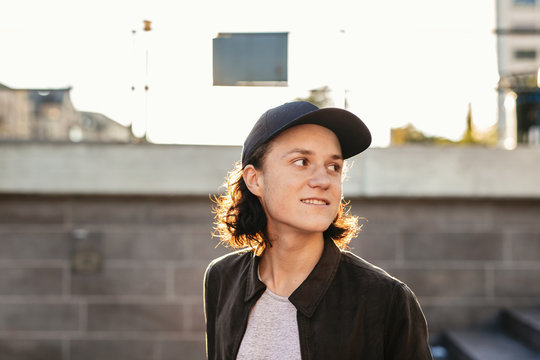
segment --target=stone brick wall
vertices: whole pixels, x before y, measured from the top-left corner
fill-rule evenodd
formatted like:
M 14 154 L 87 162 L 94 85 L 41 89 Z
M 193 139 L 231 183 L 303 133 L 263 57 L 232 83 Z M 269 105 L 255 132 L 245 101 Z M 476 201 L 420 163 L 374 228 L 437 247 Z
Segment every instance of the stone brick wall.
M 133 360 L 204 359 L 204 325 L 202 307 L 202 277 L 209 260 L 224 253 L 225 249 L 215 248 L 216 241 L 210 238 L 212 217 L 209 198 L 95 197 L 5 196 L 0 198 L 0 359 L 94 360 L 120 359 Z M 81 251 L 96 253 L 103 259 L 101 268 L 83 267 L 81 272 L 72 259 Z
M 540 306 L 540 200 L 404 199 L 358 199 L 352 202 L 355 212 L 368 219 L 364 230 L 354 242 L 353 251 L 383 268 L 409 285 L 417 295 L 426 315 L 432 336 L 445 329 L 460 329 L 487 324 L 494 319 L 500 308 Z
M 220 247 L 214 248 L 218 240 L 210 238 L 212 218 L 209 197 L 161 196 L 65 196 L 0 194 L 0 359 L 58 359 L 62 360 L 109 359 L 141 360 L 200 359 L 204 357 L 204 329 L 202 305 L 202 278 L 208 261 L 228 251 Z M 433 336 L 445 328 L 462 328 L 482 324 L 491 320 L 499 308 L 507 306 L 530 306 L 540 304 L 540 200 L 508 200 L 354 198 L 351 203 L 354 213 L 367 218 L 363 231 L 351 245 L 353 252 L 380 266 L 409 284 L 418 296 L 426 314 Z

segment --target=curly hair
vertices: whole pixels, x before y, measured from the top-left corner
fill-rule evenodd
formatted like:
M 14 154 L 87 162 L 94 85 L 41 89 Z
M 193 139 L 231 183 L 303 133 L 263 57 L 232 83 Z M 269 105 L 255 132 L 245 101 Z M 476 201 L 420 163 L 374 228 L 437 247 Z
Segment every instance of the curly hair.
M 244 181 L 242 164 L 239 160 L 234 166 L 233 170 L 229 172 L 223 185 L 225 193 L 214 197 L 215 206 L 213 210 L 215 214 L 214 235 L 220 238 L 220 243 L 235 248 L 251 248 L 259 256 L 267 246 L 273 246 L 265 233 L 267 222 L 266 214 L 259 200 L 247 187 Z M 324 237 L 332 239 L 339 248 L 345 250 L 352 239 L 356 237 L 362 226 L 358 224 L 359 217 L 350 214 L 349 203 L 342 199 L 335 219 L 323 233 Z M 271 141 L 260 146 L 246 162 L 246 164 L 251 164 L 257 169 L 261 168 Z

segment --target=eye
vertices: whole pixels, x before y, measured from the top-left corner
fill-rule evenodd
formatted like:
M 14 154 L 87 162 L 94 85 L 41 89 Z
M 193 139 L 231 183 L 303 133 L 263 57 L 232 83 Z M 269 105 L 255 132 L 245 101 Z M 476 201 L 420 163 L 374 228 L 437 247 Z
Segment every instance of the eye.
M 307 165 L 307 160 L 304 158 L 299 158 L 301 159 L 296 159 L 293 163 L 293 164 L 298 166 L 302 166 L 302 167 Z
M 340 172 L 341 168 L 341 165 L 336 163 L 332 163 L 334 164 L 330 164 L 328 167 L 331 171 L 338 172 Z

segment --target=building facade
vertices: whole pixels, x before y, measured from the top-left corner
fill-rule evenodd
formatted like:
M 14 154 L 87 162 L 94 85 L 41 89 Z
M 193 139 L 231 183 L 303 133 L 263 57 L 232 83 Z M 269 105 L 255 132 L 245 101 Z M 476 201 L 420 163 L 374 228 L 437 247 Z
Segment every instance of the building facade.
M 497 49 L 499 78 L 498 95 L 499 125 L 499 139 L 502 145 L 507 148 L 512 148 L 519 144 L 540 145 L 540 93 L 538 76 L 540 65 L 540 0 L 496 0 L 497 26 Z
M 130 128 L 121 125 L 102 114 L 91 112 L 80 112 L 73 106 L 70 96 L 71 88 L 43 89 L 14 89 L 0 84 L 0 141 L 67 141 L 78 142 L 82 141 L 101 142 L 132 142 L 134 138 Z

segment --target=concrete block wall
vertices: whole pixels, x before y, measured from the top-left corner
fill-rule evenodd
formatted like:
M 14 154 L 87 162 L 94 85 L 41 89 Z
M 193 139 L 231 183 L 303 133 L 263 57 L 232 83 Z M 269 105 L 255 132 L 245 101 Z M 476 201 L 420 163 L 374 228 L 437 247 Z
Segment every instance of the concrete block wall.
M 225 253 L 227 249 L 215 248 L 216 240 L 211 238 L 211 203 L 208 198 L 160 197 L 97 197 L 2 195 L 0 199 L 0 359 L 95 360 L 119 359 L 132 360 L 204 359 L 204 327 L 202 301 L 202 281 L 204 270 L 210 259 Z M 102 258 L 102 266 L 95 269 L 91 267 L 77 268 L 74 259 L 79 250 L 81 233 L 93 244 L 91 250 Z
M 204 269 L 210 260 L 228 251 L 210 237 L 212 223 L 211 202 L 208 197 L 156 196 L 57 196 L 0 194 L 0 359 L 58 359 L 62 360 L 111 359 L 137 360 L 200 359 L 204 357 L 204 332 L 202 298 L 202 280 Z M 540 226 L 540 201 L 520 200 L 353 198 L 351 202 L 353 213 L 366 218 L 363 232 L 351 244 L 352 251 L 406 282 L 418 296 L 426 314 L 433 337 L 443 329 L 477 326 L 491 322 L 499 309 L 506 306 L 521 307 L 540 305 Z M 78 268 L 75 259 L 80 250 L 90 249 L 102 259 L 101 266 Z M 81 247 L 81 236 L 91 245 Z
M 506 307 L 540 307 L 540 208 L 540 200 L 486 199 L 353 199 L 352 204 L 355 213 L 368 219 L 362 232 L 352 243 L 353 251 L 386 270 L 409 285 L 417 295 L 426 315 L 432 336 L 445 329 L 462 329 L 486 325 L 494 319 L 500 309 Z

